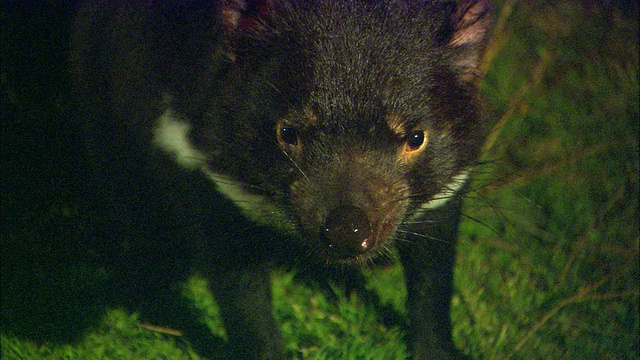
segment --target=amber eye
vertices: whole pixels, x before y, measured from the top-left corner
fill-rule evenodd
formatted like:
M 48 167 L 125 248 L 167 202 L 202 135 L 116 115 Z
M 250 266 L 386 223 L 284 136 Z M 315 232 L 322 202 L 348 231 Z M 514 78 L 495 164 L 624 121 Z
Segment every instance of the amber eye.
M 422 149 L 426 144 L 427 140 L 426 135 L 426 131 L 422 130 L 414 130 L 407 135 L 406 139 L 406 143 L 405 152 L 413 152 Z
M 299 140 L 298 136 L 298 132 L 296 128 L 289 126 L 284 125 L 279 127 L 278 132 L 278 138 L 280 142 L 285 144 L 292 145 L 297 145 Z

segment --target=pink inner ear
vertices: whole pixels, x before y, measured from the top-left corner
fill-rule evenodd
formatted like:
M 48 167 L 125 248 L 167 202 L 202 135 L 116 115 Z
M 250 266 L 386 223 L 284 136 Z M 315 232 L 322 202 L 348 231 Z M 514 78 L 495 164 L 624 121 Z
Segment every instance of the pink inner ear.
M 265 23 L 269 20 L 273 13 L 273 2 L 270 0 L 250 0 L 246 1 L 240 0 L 226 0 L 222 3 L 220 12 L 222 27 L 227 34 L 234 34 L 237 30 L 244 31 L 251 31 L 263 28 Z
M 449 47 L 460 49 L 453 61 L 460 71 L 459 75 L 462 80 L 467 82 L 475 79 L 479 79 L 482 75 L 479 69 L 481 54 L 484 48 L 487 33 L 491 26 L 491 21 L 489 12 L 490 8 L 487 0 L 465 0 L 454 14 L 452 19 L 454 30 L 451 38 L 448 44 Z
M 240 18 L 242 13 L 246 7 L 246 2 L 241 0 L 224 0 L 220 6 L 219 14 L 221 21 L 222 26 L 225 32 L 229 33 L 233 33 L 237 27 Z
M 454 32 L 449 44 L 451 46 L 471 46 L 482 42 L 490 26 L 489 5 L 487 0 L 468 0 L 460 5 L 453 17 L 454 28 Z

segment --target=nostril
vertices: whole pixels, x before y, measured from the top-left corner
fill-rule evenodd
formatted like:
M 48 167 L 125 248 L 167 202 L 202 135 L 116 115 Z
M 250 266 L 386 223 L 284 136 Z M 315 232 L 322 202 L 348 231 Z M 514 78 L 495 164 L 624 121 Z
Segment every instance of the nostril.
M 356 255 L 365 251 L 369 247 L 365 240 L 371 236 L 371 223 L 366 213 L 360 208 L 353 206 L 343 206 L 333 210 L 326 219 L 325 223 L 322 229 L 322 235 L 330 251 L 341 257 L 346 257 Z

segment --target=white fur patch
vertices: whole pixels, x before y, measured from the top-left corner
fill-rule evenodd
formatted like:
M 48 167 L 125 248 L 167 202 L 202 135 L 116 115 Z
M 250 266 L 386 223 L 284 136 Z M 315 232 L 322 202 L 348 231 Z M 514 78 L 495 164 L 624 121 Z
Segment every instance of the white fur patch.
M 421 209 L 413 217 L 419 217 L 424 211 L 428 210 L 432 210 L 440 207 L 444 205 L 450 201 L 466 183 L 470 176 L 470 170 L 465 170 L 460 173 L 452 178 L 451 182 L 445 186 L 443 190 L 432 197 L 430 201 L 426 202 L 421 205 Z
M 229 199 L 250 219 L 258 223 L 277 227 L 288 231 L 294 226 L 288 218 L 266 196 L 253 194 L 246 191 L 240 182 L 231 177 L 214 172 L 207 165 L 208 160 L 205 155 L 196 150 L 190 142 L 188 137 L 191 127 L 188 121 L 177 114 L 169 107 L 159 118 L 154 129 L 153 145 L 173 158 L 176 163 L 188 170 L 195 170 L 200 171 L 215 184 L 218 190 Z M 412 217 L 417 218 L 426 211 L 438 208 L 446 204 L 465 184 L 469 180 L 470 170 L 465 170 L 452 178 L 451 182 L 439 193 L 434 196 L 431 200 L 422 204 L 420 210 Z
M 154 136 L 152 141 L 155 146 L 173 157 L 178 164 L 190 170 L 194 170 L 205 166 L 207 159 L 192 146 L 188 139 L 188 135 L 191 127 L 187 120 L 181 118 L 169 107 L 159 118 L 153 132 Z
M 153 132 L 154 136 L 152 142 L 154 146 L 172 157 L 176 163 L 188 170 L 199 170 L 216 185 L 217 189 L 237 206 L 248 218 L 259 223 L 273 226 L 286 228 L 290 223 L 274 204 L 269 201 L 265 196 L 252 194 L 246 191 L 238 181 L 228 176 L 215 173 L 208 168 L 206 156 L 194 148 L 188 137 L 191 127 L 188 121 L 177 114 L 170 107 L 159 117 Z
M 238 181 L 230 177 L 213 172 L 204 166 L 201 169 L 206 176 L 216 184 L 218 190 L 228 198 L 233 201 L 236 206 L 242 210 L 243 214 L 252 220 L 258 223 L 286 230 L 291 230 L 291 224 L 288 218 L 265 196 L 252 194 L 246 191 Z

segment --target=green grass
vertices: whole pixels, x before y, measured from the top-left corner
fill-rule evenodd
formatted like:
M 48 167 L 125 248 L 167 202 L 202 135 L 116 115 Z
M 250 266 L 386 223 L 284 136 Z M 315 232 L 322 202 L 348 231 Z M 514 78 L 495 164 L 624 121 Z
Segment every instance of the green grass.
M 535 2 L 500 2 L 496 7 L 497 33 L 488 51 L 489 67 L 482 87 L 498 123 L 465 206 L 466 219 L 461 228 L 453 305 L 454 339 L 460 348 L 477 359 L 637 359 L 640 355 L 639 294 L 640 290 L 638 178 L 639 146 L 638 23 L 634 16 L 614 8 L 562 0 Z M 8 156 L 28 154 L 38 159 L 47 150 L 3 150 L 3 169 L 19 169 L 2 175 L 2 310 L 2 359 L 136 359 L 140 358 L 199 359 L 181 337 L 141 327 L 138 315 L 116 308 L 105 311 L 92 308 L 90 300 L 81 297 L 102 286 L 105 277 L 90 265 L 91 256 L 75 243 L 87 233 L 73 195 L 68 194 L 64 176 L 50 183 L 43 174 L 47 168 L 35 161 L 23 165 Z M 275 309 L 290 357 L 301 359 L 401 359 L 407 356 L 401 329 L 405 291 L 399 266 L 367 271 L 367 286 L 379 295 L 384 311 L 362 297 L 335 288 L 325 293 L 295 281 L 291 273 L 279 271 L 273 276 Z M 42 96 L 43 79 L 17 78 L 20 73 L 3 63 L 2 80 L 3 110 L 12 109 L 3 118 L 3 140 L 7 131 L 19 131 L 37 120 L 54 118 L 64 103 L 53 90 Z M 217 336 L 225 335 L 204 279 L 192 278 L 185 294 L 206 312 L 206 320 Z M 51 261 L 51 254 L 78 261 Z M 5 21 L 15 19 L 3 8 L 3 34 Z M 395 309 L 397 319 L 388 321 L 389 309 Z M 52 68 L 44 66 L 37 74 L 47 75 Z M 39 180 L 24 185 L 22 176 Z M 3 44 L 3 59 L 12 50 Z

